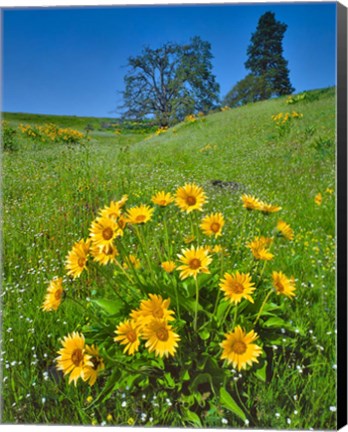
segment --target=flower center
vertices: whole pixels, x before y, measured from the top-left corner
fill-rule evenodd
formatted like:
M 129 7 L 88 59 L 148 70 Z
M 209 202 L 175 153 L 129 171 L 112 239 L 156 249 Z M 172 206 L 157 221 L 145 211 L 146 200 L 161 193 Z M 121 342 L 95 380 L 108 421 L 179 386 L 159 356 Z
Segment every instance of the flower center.
M 211 224 L 211 231 L 213 231 L 215 233 L 219 232 L 220 228 L 220 224 L 216 222 L 215 222 Z
M 125 225 L 126 225 L 125 220 L 121 219 L 118 220 L 118 225 L 121 230 L 124 229 Z
M 164 314 L 163 309 L 159 307 L 158 307 L 153 310 L 152 314 L 155 318 L 159 318 L 159 319 L 163 318 Z
M 159 203 L 160 206 L 166 206 L 167 204 L 166 200 L 161 200 Z
M 282 283 L 278 281 L 278 282 L 275 283 L 276 288 L 277 292 L 281 293 L 284 292 L 284 287 Z
M 241 283 L 237 282 L 234 281 L 231 285 L 231 289 L 233 293 L 238 294 L 240 294 L 244 292 L 244 287 Z
M 106 240 L 110 240 L 113 236 L 113 232 L 112 228 L 108 227 L 103 230 L 102 235 L 105 241 Z
M 161 328 L 157 330 L 156 333 L 157 338 L 162 341 L 167 341 L 169 337 L 169 335 L 168 331 L 164 328 Z
M 59 289 L 59 290 L 56 291 L 54 295 L 54 296 L 56 300 L 60 300 L 62 295 L 63 291 Z
M 100 359 L 95 357 L 93 357 L 92 356 L 91 361 L 93 365 L 92 369 L 93 367 L 94 371 L 95 369 L 96 371 L 101 363 Z
M 231 348 L 235 353 L 240 355 L 246 352 L 247 347 L 245 343 L 241 341 L 236 341 L 232 346 Z
M 104 247 L 103 252 L 104 254 L 108 256 L 113 255 L 114 250 L 113 249 L 110 245 L 109 247 Z
M 85 266 L 86 260 L 85 258 L 81 257 L 79 257 L 78 260 L 78 266 L 82 268 Z
M 78 348 L 74 350 L 71 356 L 71 359 L 75 366 L 79 366 L 81 363 L 83 359 L 83 353 L 81 349 Z
M 137 340 L 137 336 L 135 331 L 134 330 L 130 330 L 127 334 L 126 336 L 129 341 L 130 342 L 132 343 L 136 341 Z
M 143 222 L 146 218 L 146 216 L 144 215 L 139 215 L 136 217 L 136 221 L 140 223 L 141 222 Z
M 190 261 L 189 266 L 191 269 L 195 270 L 201 267 L 201 261 L 197 258 L 195 258 Z
M 193 196 L 187 196 L 186 199 L 186 203 L 190 206 L 191 206 L 195 205 L 197 201 L 195 197 Z

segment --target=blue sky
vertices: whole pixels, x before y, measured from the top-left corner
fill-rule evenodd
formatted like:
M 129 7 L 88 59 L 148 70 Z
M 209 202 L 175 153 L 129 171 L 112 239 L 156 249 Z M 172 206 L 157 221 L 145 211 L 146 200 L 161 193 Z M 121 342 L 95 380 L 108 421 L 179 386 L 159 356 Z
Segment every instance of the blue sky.
M 335 85 L 335 31 L 336 9 L 335 3 L 310 3 L 300 4 L 206 5 L 179 6 L 58 8 L 34 9 L 3 9 L 3 45 L 2 49 L 3 65 L 3 94 L 2 111 L 93 116 L 115 116 L 115 108 L 122 103 L 123 78 L 127 70 L 127 57 L 139 54 L 145 45 L 155 48 L 167 42 L 187 43 L 191 37 L 197 35 L 211 43 L 213 57 L 213 71 L 220 86 L 222 98 L 235 83 L 247 74 L 244 64 L 251 35 L 255 30 L 260 16 L 267 11 L 275 12 L 276 18 L 288 25 L 283 42 L 284 56 L 289 61 L 290 79 L 297 92 Z

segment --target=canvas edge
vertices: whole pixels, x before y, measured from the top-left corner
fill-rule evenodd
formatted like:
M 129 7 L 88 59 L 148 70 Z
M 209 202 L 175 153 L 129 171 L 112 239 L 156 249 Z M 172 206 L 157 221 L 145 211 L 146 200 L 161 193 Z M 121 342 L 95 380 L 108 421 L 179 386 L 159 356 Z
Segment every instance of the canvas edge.
M 337 428 L 339 429 L 347 425 L 347 8 L 342 4 L 337 2 L 336 16 L 337 22 L 337 100 L 337 208 L 337 225 L 336 229 L 337 235 Z

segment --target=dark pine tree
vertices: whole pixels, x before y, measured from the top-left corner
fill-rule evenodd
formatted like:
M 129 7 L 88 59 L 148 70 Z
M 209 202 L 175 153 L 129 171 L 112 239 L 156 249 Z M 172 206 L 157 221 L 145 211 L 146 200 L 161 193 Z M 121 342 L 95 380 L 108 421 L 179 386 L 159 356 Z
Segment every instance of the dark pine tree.
M 260 17 L 256 31 L 252 35 L 250 44 L 247 51 L 248 59 L 245 64 L 246 68 L 250 69 L 253 75 L 264 78 L 265 88 L 260 95 L 260 99 L 267 99 L 269 96 L 269 88 L 273 96 L 279 96 L 293 93 L 295 89 L 292 86 L 289 77 L 288 63 L 283 56 L 283 51 L 282 42 L 287 25 L 276 20 L 274 12 L 267 12 Z

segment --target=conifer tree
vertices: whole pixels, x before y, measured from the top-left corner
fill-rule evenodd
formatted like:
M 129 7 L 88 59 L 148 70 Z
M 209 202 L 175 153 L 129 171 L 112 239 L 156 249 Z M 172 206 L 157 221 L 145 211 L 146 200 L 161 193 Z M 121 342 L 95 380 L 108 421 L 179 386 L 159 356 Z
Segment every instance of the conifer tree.
M 266 99 L 269 95 L 269 90 L 271 90 L 272 95 L 277 96 L 290 94 L 295 90 L 292 86 L 289 77 L 288 63 L 283 56 L 283 51 L 282 42 L 287 25 L 276 20 L 274 12 L 267 12 L 260 17 L 256 31 L 251 38 L 251 43 L 247 49 L 248 59 L 245 64 L 246 68 L 250 69 L 251 73 L 255 76 L 264 78 L 265 86 L 264 91 L 261 92 L 260 99 Z

